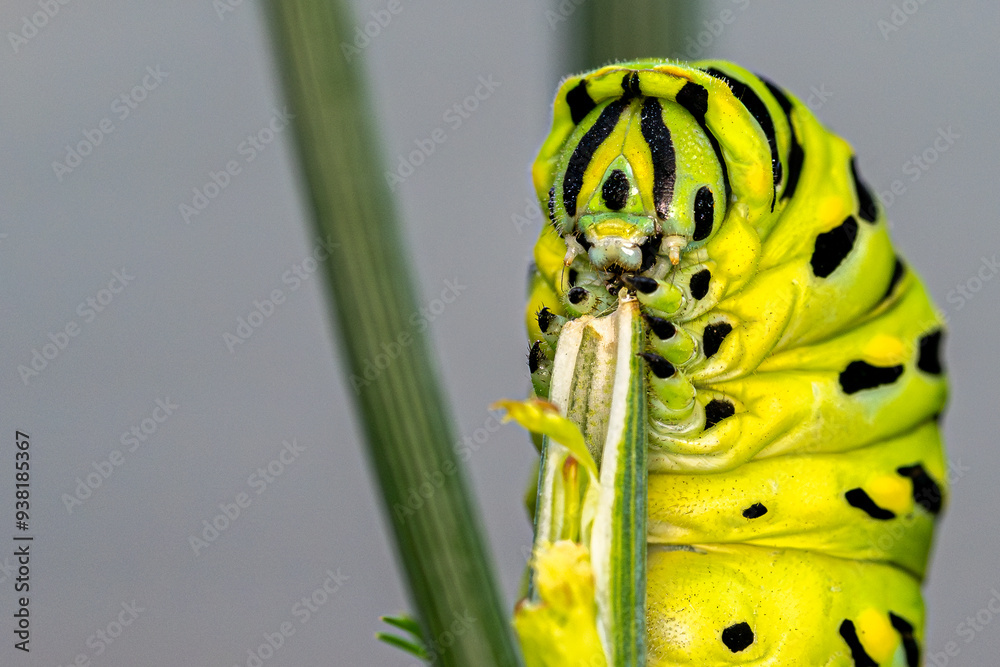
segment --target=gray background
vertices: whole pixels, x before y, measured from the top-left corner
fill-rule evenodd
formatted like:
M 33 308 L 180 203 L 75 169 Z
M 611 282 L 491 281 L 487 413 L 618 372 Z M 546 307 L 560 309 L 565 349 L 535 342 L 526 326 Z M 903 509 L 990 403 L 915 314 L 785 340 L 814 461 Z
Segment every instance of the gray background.
M 11 536 L 13 434 L 16 428 L 31 433 L 33 462 L 32 653 L 27 657 L 11 647 L 12 579 L 0 570 L 0 663 L 67 666 L 81 653 L 98 665 L 246 665 L 247 653 L 288 620 L 297 630 L 265 665 L 411 665 L 413 660 L 372 640 L 379 615 L 408 607 L 350 411 L 351 390 L 341 373 L 316 275 L 294 290 L 281 277 L 311 252 L 287 131 L 247 163 L 239 146 L 281 107 L 260 6 L 247 0 L 220 16 L 209 0 L 162 3 L 69 2 L 16 51 L 8 39 L 39 6 L 33 0 L 6 0 L 0 7 L 0 271 L 5 334 L 1 339 L 0 544 Z M 940 531 L 930 583 L 928 652 L 939 653 L 954 641 L 948 665 L 995 665 L 1000 629 L 987 605 L 999 589 L 996 358 L 992 345 L 1000 288 L 992 263 L 1000 249 L 996 212 L 998 4 L 983 2 L 722 2 L 704 3 L 705 30 L 676 55 L 731 58 L 775 80 L 817 107 L 820 117 L 856 147 L 866 179 L 880 192 L 903 188 L 888 206 L 895 240 L 949 317 L 948 358 L 954 397 L 944 425 L 955 476 L 950 508 Z M 521 500 L 533 452 L 524 433 L 514 426 L 498 427 L 487 407 L 496 398 L 523 396 L 528 386 L 522 318 L 525 268 L 540 220 L 530 200 L 528 166 L 547 129 L 551 97 L 564 67 L 557 58 L 567 23 L 549 24 L 556 3 L 402 2 L 401 9 L 354 61 L 370 74 L 388 163 L 440 126 L 448 138 L 397 190 L 424 304 L 432 305 L 450 279 L 462 286 L 460 297 L 433 318 L 430 329 L 461 436 L 479 439 L 468 461 L 505 591 L 512 603 L 531 533 Z M 276 288 L 287 298 L 245 343 L 230 352 L 222 337 Z M 188 224 L 177 209 L 232 159 L 242 171 Z M 58 179 L 51 165 L 107 116 L 115 129 L 71 172 Z M 243 491 L 252 503 L 197 556 L 188 541 Z M 26 386 L 17 371 L 56 333 L 75 321 L 81 330 Z M 502 85 L 457 129 L 442 119 L 447 109 L 475 91 L 478 76 L 492 76 Z M 124 451 L 119 438 L 167 398 L 179 406 L 135 452 Z M 90 323 L 76 309 L 123 268 L 135 279 Z M 117 448 L 125 460 L 71 513 L 62 500 Z M 144 610 L 100 656 L 87 640 L 134 600 Z M 348 578 L 304 624 L 292 611 L 297 601 L 322 586 L 327 568 Z M 113 100 L 141 82 L 147 67 L 159 67 L 168 76 L 123 120 Z M 294 438 L 303 451 L 258 496 L 248 482 Z M 948 128 L 959 137 L 915 180 L 906 163 Z M 358 27 L 386 6 L 386 0 L 355 2 Z M 895 8 L 899 30 L 882 33 Z

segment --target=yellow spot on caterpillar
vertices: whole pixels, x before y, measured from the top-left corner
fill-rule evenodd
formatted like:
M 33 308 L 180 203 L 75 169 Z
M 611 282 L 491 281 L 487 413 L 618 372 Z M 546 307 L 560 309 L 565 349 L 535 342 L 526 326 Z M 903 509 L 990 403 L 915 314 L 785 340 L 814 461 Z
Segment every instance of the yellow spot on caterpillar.
M 835 226 L 841 224 L 844 220 L 846 214 L 843 200 L 836 196 L 830 196 L 822 198 L 818 203 L 816 211 L 818 219 L 830 221 L 831 225 Z
M 872 608 L 868 608 L 859 615 L 856 625 L 859 638 L 866 651 L 874 661 L 880 664 L 888 664 L 888 660 L 893 656 L 900 642 L 900 637 L 892 627 L 887 614 Z
M 875 503 L 881 507 L 888 509 L 899 515 L 909 512 L 913 508 L 912 495 L 912 484 L 909 479 L 896 475 L 885 475 L 874 479 L 864 487 Z
M 870 339 L 865 346 L 863 355 L 871 364 L 882 366 L 896 365 L 904 362 L 908 355 L 907 346 L 897 337 L 886 334 L 877 334 Z
M 768 162 L 765 169 L 765 165 L 754 165 L 747 169 L 746 176 L 747 183 L 753 191 L 770 191 L 773 186 L 773 174 L 769 163 Z

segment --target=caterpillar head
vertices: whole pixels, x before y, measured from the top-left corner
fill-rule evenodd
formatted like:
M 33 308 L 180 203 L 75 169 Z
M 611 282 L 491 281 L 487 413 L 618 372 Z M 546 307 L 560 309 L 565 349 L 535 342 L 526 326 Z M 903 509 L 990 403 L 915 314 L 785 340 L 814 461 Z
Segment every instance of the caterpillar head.
M 686 251 L 699 246 L 713 233 L 725 215 L 726 201 L 723 168 L 705 131 L 687 110 L 670 100 L 646 96 L 625 96 L 599 104 L 580 122 L 563 148 L 549 200 L 551 220 L 568 245 L 567 264 L 585 252 L 594 268 L 611 273 L 642 273 L 665 261 L 677 265 Z

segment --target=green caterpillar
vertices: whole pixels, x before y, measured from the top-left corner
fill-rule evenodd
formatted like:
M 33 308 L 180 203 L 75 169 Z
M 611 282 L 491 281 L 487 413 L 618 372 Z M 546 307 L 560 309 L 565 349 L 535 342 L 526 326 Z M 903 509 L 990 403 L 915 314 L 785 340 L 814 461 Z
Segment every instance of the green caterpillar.
M 515 419 L 544 435 L 531 588 L 515 619 L 528 664 L 791 665 L 919 666 L 925 615 L 920 591 L 935 522 L 946 500 L 946 467 L 937 423 L 948 393 L 939 354 L 944 324 L 921 283 L 891 247 L 885 215 L 859 175 L 851 146 L 825 129 L 801 102 L 770 82 L 728 62 L 641 60 L 606 67 L 564 80 L 555 99 L 553 127 L 533 168 L 534 186 L 550 221 L 537 242 L 527 315 L 532 381 L 538 402 L 506 403 Z M 637 648 L 618 648 L 613 637 L 631 616 L 645 623 Z M 641 548 L 628 550 L 630 520 L 640 531 Z M 623 438 L 643 451 L 608 450 Z

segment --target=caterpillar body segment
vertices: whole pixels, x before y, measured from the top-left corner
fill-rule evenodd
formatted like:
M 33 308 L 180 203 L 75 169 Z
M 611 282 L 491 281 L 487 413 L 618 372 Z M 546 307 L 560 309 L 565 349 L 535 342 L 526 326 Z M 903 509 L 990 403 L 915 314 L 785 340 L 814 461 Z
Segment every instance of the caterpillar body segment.
M 648 473 L 644 516 L 631 518 L 646 531 L 647 557 L 632 564 L 645 569 L 645 664 L 652 665 L 921 665 L 923 613 L 920 591 L 936 521 L 947 501 L 947 474 L 938 423 L 948 392 L 940 356 L 944 324 L 922 284 L 891 244 L 884 211 L 861 179 L 852 147 L 825 129 L 804 105 L 778 86 L 731 63 L 645 60 L 612 65 L 564 80 L 556 96 L 551 130 L 533 167 L 534 187 L 549 220 L 538 239 L 526 321 L 535 359 L 532 364 L 535 393 L 578 427 L 597 472 L 586 520 L 606 515 L 618 490 L 601 469 L 623 455 L 605 452 L 609 426 L 641 416 L 646 453 L 629 459 Z M 551 501 L 554 479 L 565 480 L 566 456 L 557 470 L 543 451 L 542 480 L 551 484 L 536 516 L 536 569 L 562 539 L 578 544 L 592 560 L 597 597 L 607 581 L 598 553 L 619 536 L 578 530 L 540 534 L 537 525 L 565 525 Z M 642 347 L 631 365 L 601 348 L 595 332 L 621 320 L 624 307 L 633 313 Z M 613 400 L 614 388 L 643 385 L 643 405 Z M 607 665 L 618 663 L 597 605 L 598 631 Z

